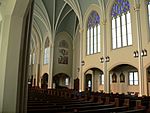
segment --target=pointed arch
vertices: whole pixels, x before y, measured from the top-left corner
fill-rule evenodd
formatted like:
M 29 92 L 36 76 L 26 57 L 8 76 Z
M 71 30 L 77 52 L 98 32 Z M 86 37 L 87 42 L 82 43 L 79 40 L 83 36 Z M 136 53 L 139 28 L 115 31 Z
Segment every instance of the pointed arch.
M 88 9 L 85 14 L 84 20 L 85 20 L 84 24 L 84 28 L 85 30 L 86 36 L 84 40 L 86 43 L 86 54 L 88 55 L 97 53 L 101 51 L 101 47 L 100 49 L 101 45 L 100 30 L 100 12 L 99 14 L 100 8 L 96 5 L 91 5 Z

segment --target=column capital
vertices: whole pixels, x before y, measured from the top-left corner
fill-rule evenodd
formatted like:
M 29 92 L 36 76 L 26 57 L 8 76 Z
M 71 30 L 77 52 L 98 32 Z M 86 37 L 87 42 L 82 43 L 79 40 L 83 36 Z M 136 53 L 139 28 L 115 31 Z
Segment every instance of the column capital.
M 82 28 L 80 28 L 79 31 L 81 33 L 85 30 Z
M 134 10 L 135 12 L 140 10 L 140 4 L 138 3 L 136 3 L 134 7 Z
M 106 25 L 107 21 L 108 20 L 104 19 L 101 21 L 101 25 Z

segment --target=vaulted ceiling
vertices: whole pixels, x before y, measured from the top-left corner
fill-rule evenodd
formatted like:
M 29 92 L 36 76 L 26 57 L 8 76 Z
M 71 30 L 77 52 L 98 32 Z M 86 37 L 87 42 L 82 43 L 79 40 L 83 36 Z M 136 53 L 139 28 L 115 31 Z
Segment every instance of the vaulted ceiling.
M 33 29 L 36 29 L 37 33 L 39 33 L 40 40 L 42 41 L 46 36 L 45 34 L 51 34 L 51 37 L 55 37 L 56 34 L 60 32 L 65 31 L 70 34 L 71 37 L 74 37 L 76 26 L 80 23 L 78 22 L 82 23 L 83 19 L 83 16 L 88 8 L 91 4 L 96 4 L 100 7 L 105 8 L 109 0 L 35 0 L 33 22 Z M 50 31 L 51 33 L 48 32 Z M 79 19 L 80 21 L 78 21 Z

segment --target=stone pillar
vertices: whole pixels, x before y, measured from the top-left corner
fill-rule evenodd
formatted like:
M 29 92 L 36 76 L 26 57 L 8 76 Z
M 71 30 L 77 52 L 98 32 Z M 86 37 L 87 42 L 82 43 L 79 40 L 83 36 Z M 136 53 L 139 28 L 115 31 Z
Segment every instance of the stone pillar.
M 38 45 L 39 47 L 37 49 L 37 55 L 36 53 L 37 57 L 37 58 L 36 62 L 37 60 L 36 65 L 36 86 L 39 86 L 40 76 L 40 67 L 41 63 L 40 65 L 41 57 L 40 59 L 41 55 L 41 50 L 40 45 Z
M 83 59 L 83 55 L 82 50 L 83 52 L 83 46 L 82 48 L 83 44 L 83 30 L 84 32 L 83 28 L 80 28 L 79 33 L 80 31 L 80 48 L 79 46 L 80 52 L 80 62 L 79 67 L 80 65 L 79 70 L 79 91 L 84 91 L 84 73 L 82 71 L 82 63 L 81 63 Z
M 143 61 L 143 57 L 141 56 L 142 48 L 142 42 L 141 27 L 140 12 L 140 5 L 139 1 L 135 0 L 134 3 L 135 1 L 135 7 L 134 7 L 136 19 L 136 23 L 137 27 L 136 25 L 137 32 L 137 36 L 138 50 L 139 55 L 138 59 L 139 65 L 138 69 L 139 75 L 139 96 L 141 96 L 145 94 L 144 87 L 144 72 Z
M 1 37 L 2 39 L 0 43 L 1 47 L 0 54 L 0 62 L 1 66 L 0 70 L 0 112 L 3 113 L 23 113 L 25 109 L 22 109 L 26 107 L 25 103 L 27 82 L 27 77 L 24 73 L 27 68 L 27 64 L 24 64 L 23 61 L 25 56 L 22 55 L 27 55 L 27 51 L 24 50 L 28 49 L 26 47 L 22 47 L 24 45 L 28 45 L 28 42 L 27 44 L 23 43 L 23 45 L 22 44 L 23 41 L 26 41 L 24 35 L 27 34 L 26 37 L 26 40 L 29 35 L 29 30 L 27 30 L 27 33 L 24 33 L 24 30 L 27 29 L 30 29 L 29 26 L 26 28 L 25 27 L 25 24 L 30 23 L 24 21 L 24 17 L 29 1 L 30 0 L 10 0 L 12 1 L 7 1 L 4 7 L 0 5 L 1 9 L 1 12 L 3 9 L 3 16 L 2 14 L 3 19 L 2 24 L 2 32 Z M 25 54 L 20 54 L 24 51 L 26 52 Z M 23 69 L 23 63 L 24 65 L 24 72 Z M 27 61 L 27 59 L 24 60 Z
M 39 74 L 39 87 L 41 87 L 41 79 L 43 72 L 42 74 L 43 61 L 43 56 L 44 52 L 42 46 L 40 49 L 40 61 Z
M 109 72 L 107 70 L 107 63 L 110 63 L 105 61 L 107 60 L 105 59 L 107 55 L 107 44 L 106 31 L 106 23 L 107 23 L 106 19 L 103 19 L 101 26 L 101 27 L 103 31 L 103 55 L 104 59 L 103 66 L 104 80 L 104 92 L 109 93 L 110 91 L 110 79 Z
M 92 85 L 93 88 L 94 93 L 95 92 L 98 91 L 99 82 L 100 72 L 96 70 L 94 70 L 92 78 L 93 78 L 92 82 L 93 86 Z
M 53 61 L 54 49 L 54 45 L 52 43 L 49 48 L 50 48 L 49 53 L 49 66 L 48 64 L 49 68 L 48 67 L 49 71 L 48 82 L 48 88 L 53 88 L 52 84 L 53 86 L 53 80 L 52 82 L 53 77 L 53 73 L 52 75 L 53 69 Z

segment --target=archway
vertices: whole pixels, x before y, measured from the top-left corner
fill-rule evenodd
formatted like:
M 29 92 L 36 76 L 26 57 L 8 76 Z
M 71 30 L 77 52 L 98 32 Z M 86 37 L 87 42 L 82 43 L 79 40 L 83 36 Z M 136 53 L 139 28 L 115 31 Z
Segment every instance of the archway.
M 70 78 L 67 74 L 63 73 L 58 73 L 60 74 L 55 74 L 57 75 L 53 76 L 53 88 L 60 89 L 61 88 L 65 88 L 63 89 L 69 88 L 70 81 L 69 83 L 70 79 Z M 55 87 L 54 88 L 54 86 L 55 86 Z
M 138 83 L 139 85 L 138 69 L 135 67 L 129 64 L 122 64 L 118 65 L 114 67 L 109 71 L 110 75 L 110 91 L 114 93 L 127 93 L 134 94 L 139 92 L 139 87 Z
M 46 89 L 48 88 L 48 74 L 46 73 L 44 73 L 41 80 L 41 88 Z
M 91 92 L 92 90 L 92 74 L 86 74 L 85 77 L 85 92 L 87 90 Z
M 91 68 L 87 70 L 84 74 L 84 90 L 95 91 L 95 92 L 98 91 L 103 90 L 103 86 L 104 80 L 103 82 L 104 78 L 103 71 L 97 68 Z

